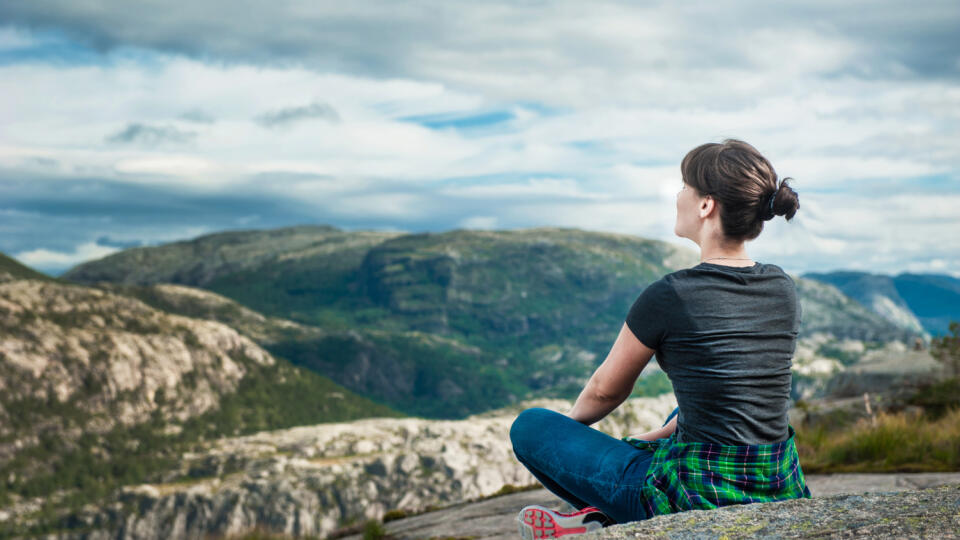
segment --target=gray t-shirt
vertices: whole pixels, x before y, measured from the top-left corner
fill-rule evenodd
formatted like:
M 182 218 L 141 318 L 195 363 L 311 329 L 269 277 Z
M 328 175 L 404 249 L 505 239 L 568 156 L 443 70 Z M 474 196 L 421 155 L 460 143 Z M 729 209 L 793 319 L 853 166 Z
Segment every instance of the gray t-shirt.
M 788 438 L 788 413 L 791 385 L 791 366 L 801 319 L 801 311 L 794 280 L 778 266 L 756 262 L 753 267 L 735 267 L 703 262 L 696 266 L 667 274 L 643 290 L 630 309 L 625 322 L 640 341 L 656 351 L 657 362 L 670 378 L 679 406 L 677 437 L 682 442 L 707 442 L 738 445 L 763 444 L 780 442 Z

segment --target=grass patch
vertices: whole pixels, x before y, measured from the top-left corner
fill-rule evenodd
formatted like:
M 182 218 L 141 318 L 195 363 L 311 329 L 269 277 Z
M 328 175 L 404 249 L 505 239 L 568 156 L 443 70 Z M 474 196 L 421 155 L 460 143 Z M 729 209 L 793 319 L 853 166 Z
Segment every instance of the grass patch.
M 870 419 L 860 419 L 852 425 L 818 425 L 798 428 L 796 439 L 803 469 L 808 473 L 875 472 L 939 472 L 960 470 L 960 408 L 954 408 L 937 418 L 914 412 L 879 413 L 875 422 Z

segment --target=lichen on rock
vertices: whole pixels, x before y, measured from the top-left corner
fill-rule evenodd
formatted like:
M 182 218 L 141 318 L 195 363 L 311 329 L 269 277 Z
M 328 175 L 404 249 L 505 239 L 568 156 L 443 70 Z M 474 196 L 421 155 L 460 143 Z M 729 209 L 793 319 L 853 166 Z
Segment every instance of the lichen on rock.
M 843 495 L 769 503 L 729 506 L 714 510 L 697 510 L 656 517 L 652 519 L 613 526 L 579 537 L 585 540 L 609 540 L 659 538 L 678 540 L 709 538 L 853 538 L 960 538 L 960 485 L 955 484 L 924 490 Z

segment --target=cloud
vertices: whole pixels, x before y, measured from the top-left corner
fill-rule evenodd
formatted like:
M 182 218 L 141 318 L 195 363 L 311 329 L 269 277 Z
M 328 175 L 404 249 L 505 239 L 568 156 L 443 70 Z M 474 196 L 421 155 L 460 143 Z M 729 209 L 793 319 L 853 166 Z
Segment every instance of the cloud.
M 117 143 L 136 143 L 151 146 L 159 145 L 165 143 L 187 143 L 193 141 L 198 135 L 194 132 L 181 130 L 172 126 L 154 126 L 138 123 L 130 123 L 123 129 L 105 138 L 106 142 Z
M 202 124 L 213 124 L 216 120 L 213 116 L 201 109 L 195 109 L 183 112 L 178 118 L 192 122 Z
M 118 160 L 114 166 L 115 171 L 122 174 L 135 177 L 142 181 L 150 181 L 149 177 L 144 179 L 143 175 L 156 175 L 169 177 L 192 178 L 201 176 L 211 171 L 215 167 L 210 161 L 199 157 L 178 155 L 160 155 L 162 156 L 139 157 Z
M 309 105 L 285 108 L 264 113 L 256 117 L 256 122 L 265 127 L 271 128 L 282 127 L 299 121 L 311 119 L 320 119 L 332 122 L 340 122 L 340 116 L 334 108 L 327 104 L 314 102 Z
M 74 265 L 84 261 L 101 258 L 117 251 L 119 248 L 100 245 L 94 242 L 89 242 L 76 246 L 71 252 L 64 252 L 54 251 L 42 248 L 14 254 L 14 257 L 24 264 L 35 268 L 54 269 L 64 270 Z
M 470 88 L 502 100 L 532 100 L 583 105 L 602 96 L 624 103 L 696 104 L 720 87 L 743 104 L 759 88 L 772 83 L 786 91 L 811 76 L 851 75 L 871 79 L 958 79 L 956 64 L 960 13 L 954 0 L 926 1 L 922 9 L 912 9 L 895 0 L 871 2 L 868 16 L 860 3 L 838 5 L 825 0 L 790 4 L 782 3 L 719 1 L 693 7 L 677 4 L 641 5 L 611 0 L 587 3 L 570 0 L 542 4 L 507 0 L 452 5 L 441 0 L 419 0 L 398 4 L 385 0 L 357 3 L 301 3 L 294 0 L 237 5 L 223 0 L 184 5 L 175 10 L 156 0 L 134 1 L 52 0 L 44 2 L 6 2 L 0 5 L 0 20 L 34 29 L 54 29 L 101 52 L 133 47 L 244 64 L 277 66 L 301 65 L 313 70 L 377 77 L 437 80 L 459 88 Z M 667 80 L 682 81 L 671 94 L 659 92 Z M 682 77 L 696 70 L 696 78 Z
M 425 0 L 406 2 L 244 4 L 242 10 L 219 1 L 183 5 L 174 10 L 154 0 L 138 0 L 132 9 L 109 1 L 53 0 L 42 3 L 0 3 L 0 91 L 7 104 L 0 144 L 0 248 L 21 253 L 41 248 L 62 254 L 102 236 L 135 242 L 240 226 L 255 216 L 258 228 L 310 221 L 354 228 L 450 229 L 558 225 L 642 235 L 696 247 L 672 234 L 680 158 L 697 144 L 736 136 L 757 146 L 800 193 L 801 210 L 794 223 L 769 222 L 751 252 L 794 270 L 820 270 L 860 264 L 882 271 L 938 265 L 959 272 L 949 203 L 960 193 L 960 37 L 960 10 L 955 1 L 930 1 L 921 9 L 890 1 L 874 2 L 867 13 L 860 4 L 727 2 L 694 5 L 577 1 L 453 3 Z
M 491 230 L 497 228 L 498 220 L 498 216 L 472 216 L 463 219 L 458 223 L 459 227 L 468 229 Z
M 488 199 L 532 198 L 565 199 L 580 199 L 585 200 L 606 198 L 604 194 L 583 192 L 574 179 L 552 178 L 532 178 L 522 182 L 498 183 L 492 182 L 478 183 L 463 186 L 455 185 L 439 189 L 440 194 L 454 197 Z
M 142 246 L 144 242 L 137 240 L 116 240 L 109 236 L 105 235 L 97 238 L 95 243 L 99 246 L 121 249 L 125 249 L 129 248 Z

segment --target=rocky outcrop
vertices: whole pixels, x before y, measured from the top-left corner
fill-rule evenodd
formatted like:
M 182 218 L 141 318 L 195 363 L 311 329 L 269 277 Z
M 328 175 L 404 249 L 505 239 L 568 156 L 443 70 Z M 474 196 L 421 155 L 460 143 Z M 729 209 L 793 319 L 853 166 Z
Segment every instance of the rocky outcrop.
M 478 540 L 516 540 L 520 538 L 517 529 L 516 516 L 523 507 L 534 504 L 565 512 L 573 510 L 571 506 L 543 488 L 499 496 L 473 502 L 456 504 L 449 507 L 384 523 L 382 527 L 387 536 L 395 540 L 413 540 L 468 537 Z M 960 473 L 922 473 L 918 474 L 863 474 L 807 475 L 807 481 L 815 499 L 830 498 L 841 500 L 846 499 L 837 495 L 861 495 L 866 493 L 911 491 L 949 485 L 960 485 Z M 626 524 L 604 530 L 602 534 L 622 538 L 645 537 L 644 523 Z M 729 538 L 777 537 L 778 533 L 750 535 L 749 530 L 730 527 L 722 534 L 694 533 L 693 538 L 723 538 L 724 533 Z M 684 518 L 695 514 L 682 513 L 658 519 L 675 524 L 679 521 L 681 525 L 666 532 L 664 526 L 656 537 L 681 537 L 685 533 Z M 840 534 L 857 535 L 857 522 L 852 520 Z M 360 533 L 344 537 L 344 540 L 362 540 Z M 733 507 L 726 511 L 741 512 L 750 507 Z M 813 530 L 808 536 L 817 537 L 817 531 Z M 708 512 L 704 517 L 705 521 L 713 516 Z M 723 514 L 715 516 L 723 520 Z
M 57 508 L 59 499 L 98 500 L 125 483 L 180 476 L 169 468 L 179 459 L 179 453 L 206 438 L 329 421 L 344 421 L 373 416 L 401 416 L 395 411 L 361 397 L 323 377 L 277 359 L 247 337 L 223 323 L 172 314 L 116 292 L 51 280 L 17 279 L 0 283 L 0 517 L 36 514 L 41 508 Z M 225 306 L 249 327 L 284 332 L 292 325 L 270 320 L 200 290 L 199 294 L 211 306 Z M 0 538 L 10 524 L 20 518 L 0 519 Z M 171 292 L 171 298 L 188 298 L 193 289 Z M 43 527 L 49 529 L 55 513 L 45 512 Z
M 960 538 L 960 485 L 955 484 L 930 489 L 892 493 L 870 493 L 725 507 L 714 510 L 685 512 L 606 528 L 580 537 L 585 540 L 663 538 L 681 540 L 707 538 L 888 538 Z
M 161 283 L 145 286 L 129 285 L 100 282 L 95 287 L 126 296 L 138 298 L 153 307 L 169 313 L 195 318 L 216 321 L 227 325 L 262 345 L 291 340 L 301 340 L 320 339 L 334 333 L 318 327 L 299 324 L 290 320 L 274 317 L 268 317 L 220 294 L 200 288 L 175 284 Z
M 933 357 L 920 338 L 909 349 L 903 341 L 894 340 L 883 343 L 868 343 L 854 339 L 839 339 L 832 333 L 818 332 L 798 339 L 793 362 L 794 399 L 808 399 L 828 396 L 836 398 L 841 397 L 862 396 L 864 392 L 886 392 L 896 387 L 906 392 L 914 391 L 917 386 L 934 380 L 942 374 L 942 366 Z
M 344 525 L 382 517 L 392 508 L 412 512 L 495 494 L 506 486 L 526 486 L 536 481 L 512 455 L 508 432 L 518 407 L 458 421 L 434 421 L 418 419 L 370 419 L 350 423 L 310 426 L 217 440 L 202 452 L 185 456 L 181 482 L 128 487 L 114 502 L 101 509 L 82 512 L 70 519 L 79 528 L 97 530 L 87 538 L 153 539 L 241 533 L 256 528 L 289 535 L 325 535 Z M 658 426 L 676 404 L 671 394 L 660 397 L 629 400 L 596 427 L 616 436 L 642 431 Z M 564 410 L 572 404 L 563 400 L 524 403 Z
M 91 288 L 46 281 L 22 280 L 0 283 L 0 436 L 16 436 L 11 409 L 61 404 L 84 414 L 90 421 L 73 427 L 88 432 L 104 432 L 117 426 L 138 424 L 157 412 L 170 421 L 182 421 L 216 407 L 221 394 L 231 392 L 245 373 L 249 364 L 272 365 L 275 359 L 249 339 L 224 324 L 163 313 L 131 298 Z
M 862 396 L 865 392 L 874 393 L 889 392 L 895 388 L 907 392 L 922 384 L 934 381 L 942 375 L 943 366 L 935 360 L 927 349 L 909 349 L 901 342 L 890 342 L 882 348 L 865 352 L 858 362 L 832 377 L 826 387 L 825 393 L 832 397 L 845 397 Z

